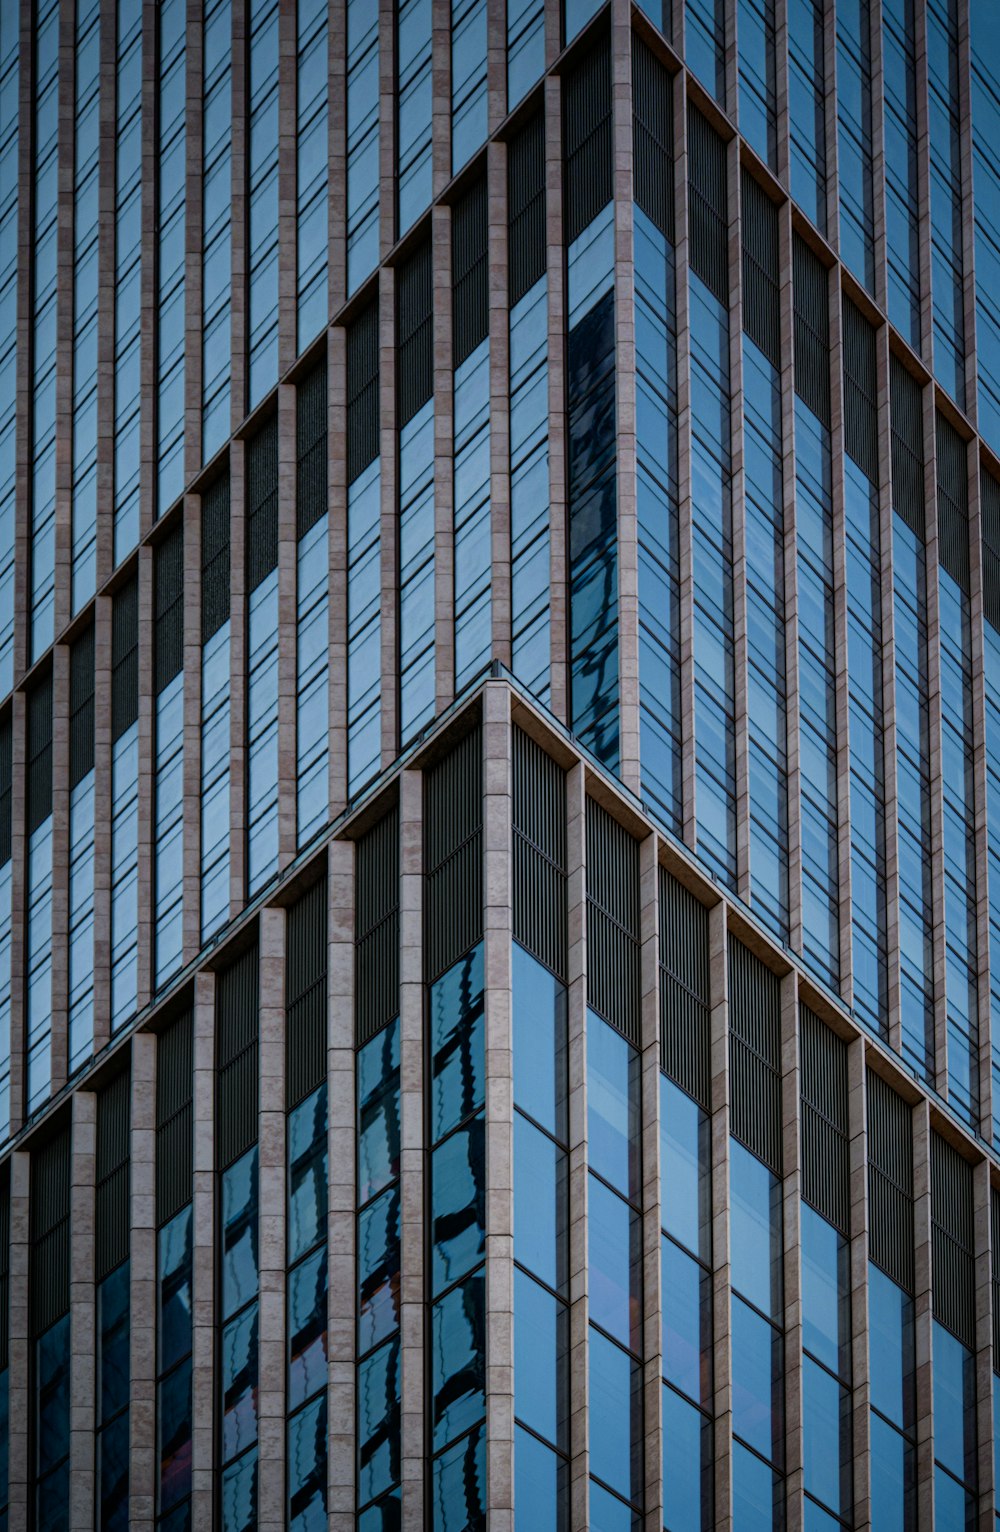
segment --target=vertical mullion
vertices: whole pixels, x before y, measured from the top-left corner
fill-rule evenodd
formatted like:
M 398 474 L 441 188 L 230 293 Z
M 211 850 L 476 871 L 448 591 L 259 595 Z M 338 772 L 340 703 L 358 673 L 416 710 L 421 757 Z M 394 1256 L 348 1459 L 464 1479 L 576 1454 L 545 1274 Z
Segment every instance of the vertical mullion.
M 335 1316 L 356 1314 L 357 1298 L 355 1214 L 356 1192 L 357 1117 L 355 1096 L 354 959 L 354 850 L 350 843 L 333 840 L 328 847 L 327 1013 L 328 1169 L 328 1422 L 328 1507 L 336 1526 L 353 1526 L 356 1501 L 355 1346 L 354 1324 L 333 1323 Z
M 69 1299 L 70 1325 L 70 1367 L 69 1390 L 70 1424 L 70 1524 L 84 1532 L 94 1526 L 96 1462 L 100 1452 L 95 1405 L 99 1380 L 96 1363 L 99 1347 L 94 1228 L 97 1095 L 78 1089 L 72 1097 L 72 1131 L 70 1161 L 70 1195 L 71 1199 Z
M 732 1483 L 732 1435 L 733 1419 L 731 1330 L 729 1192 L 731 1089 L 729 1062 L 729 978 L 727 958 L 728 906 L 721 899 L 708 913 L 712 1164 L 711 1168 L 714 1409 L 715 1429 L 714 1487 L 716 1532 L 740 1532 L 734 1525 Z
M 286 1525 L 285 1462 L 286 1428 L 286 1201 L 287 1193 L 285 1083 L 285 975 L 286 911 L 273 905 L 260 911 L 259 1075 L 257 1139 L 258 1146 L 259 1292 L 258 1431 L 258 1528 L 282 1532 Z
M 192 1216 L 193 1244 L 192 1358 L 192 1525 L 211 1529 L 215 1523 L 215 1457 L 214 1412 L 216 1382 L 216 1210 L 217 1198 L 215 1164 L 215 1052 L 214 1047 L 215 975 L 208 971 L 195 977 L 193 1017 L 193 1089 L 192 1100 L 193 1134 Z
M 487 1501 L 493 1520 L 512 1525 L 514 1510 L 514 1290 L 512 942 L 512 735 L 509 687 L 498 684 L 486 686 L 483 701 L 483 840 L 485 1035 L 486 1082 L 485 1099 L 486 1169 L 486 1456 Z
M 830 303 L 831 431 L 832 461 L 834 645 L 836 675 L 837 817 L 840 948 L 839 960 L 840 996 L 849 1009 L 853 1003 L 852 843 L 851 839 L 847 584 L 846 562 L 843 343 L 842 297 L 839 280 L 831 285 Z
M 575 1528 L 589 1525 L 589 1417 L 590 1409 L 588 1356 L 589 1286 L 587 1220 L 588 1167 L 586 1058 L 587 912 L 586 881 L 586 811 L 585 772 L 582 763 L 575 763 L 566 776 L 567 813 L 568 974 L 567 1009 L 567 1054 L 569 1151 L 567 1176 L 569 1217 L 568 1243 L 569 1325 L 568 1351 L 574 1403 L 570 1421 L 570 1522 Z
M 129 1223 L 130 1398 L 135 1406 L 129 1410 L 129 1522 L 132 1532 L 149 1532 L 154 1527 L 157 1489 L 156 1466 L 157 1278 L 157 1241 L 155 1195 L 156 1163 L 156 1084 L 157 1044 L 153 1034 L 139 1031 L 132 1040 L 128 1151 L 130 1172 Z
M 401 1133 L 400 1177 L 401 1241 L 400 1331 L 403 1386 L 401 1425 L 402 1525 L 421 1526 L 425 1511 L 425 1456 L 427 1439 L 424 1401 L 429 1392 L 424 1346 L 426 1326 L 424 1297 L 425 1201 L 424 1168 L 426 1163 L 424 1093 L 423 877 L 422 872 L 423 814 L 422 778 L 419 772 L 405 771 L 400 780 L 400 1035 Z
M 562 133 L 561 80 L 549 75 L 543 83 L 544 102 L 545 206 L 545 230 L 548 312 L 547 353 L 549 485 L 550 503 L 550 709 L 563 724 L 569 721 L 569 550 L 566 526 L 567 492 L 566 479 L 567 465 L 565 399 L 566 274 L 563 241 Z M 546 7 L 547 51 L 552 48 L 553 26 L 559 27 L 559 6 Z
M 654 832 L 639 843 L 639 921 L 641 993 L 640 1010 L 642 1209 L 643 1374 L 645 1467 L 644 1500 L 646 1516 L 655 1527 L 662 1527 L 667 1510 L 663 1484 L 663 1423 L 662 1419 L 663 1357 L 661 1313 L 666 1297 L 661 1288 L 660 1080 L 659 935 L 659 838 Z

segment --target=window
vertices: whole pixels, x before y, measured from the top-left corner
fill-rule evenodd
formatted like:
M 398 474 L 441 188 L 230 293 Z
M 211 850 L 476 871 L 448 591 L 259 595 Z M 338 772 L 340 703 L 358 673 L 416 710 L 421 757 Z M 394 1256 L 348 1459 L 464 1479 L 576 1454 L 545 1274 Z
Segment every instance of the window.
M 869 0 L 836 0 L 838 133 L 840 192 L 840 243 L 842 260 L 869 291 L 874 291 L 874 244 L 871 27 Z
M 788 40 L 788 115 L 791 191 L 795 200 L 822 234 L 826 229 L 826 136 L 825 105 L 826 95 L 823 6 L 815 0 L 788 0 L 787 10 Z
M 507 0 L 507 109 L 511 112 L 544 71 L 544 0 Z
M 69 908 L 68 999 L 68 1067 L 70 1075 L 92 1055 L 94 1036 L 94 836 L 95 814 L 94 740 L 94 626 L 90 626 L 70 650 Z
M 13 383 L 17 337 L 18 197 L 18 175 L 12 172 L 0 184 L 0 363 L 6 383 L 0 394 L 0 461 L 4 465 L 0 475 L 0 695 L 6 695 L 13 683 L 15 505 L 15 432 L 17 393 Z M 16 167 L 18 155 L 20 44 L 19 26 L 5 27 L 0 49 L 0 160 Z
M 485 141 L 487 134 L 487 63 L 488 49 L 486 0 L 451 0 L 451 62 L 452 174 L 456 173 Z
M 347 0 L 347 290 L 352 294 L 377 265 L 379 253 L 379 154 L 380 150 L 378 73 L 379 63 L 378 12 L 365 0 Z
M 157 474 L 156 515 L 162 515 L 184 490 L 184 465 L 185 246 L 187 153 L 186 116 L 187 85 L 186 56 L 187 11 L 184 0 L 161 0 L 157 12 L 156 169 L 157 282 L 156 327 L 157 365 Z
M 154 671 L 155 712 L 154 849 L 154 986 L 162 986 L 180 965 L 183 948 L 183 758 L 184 691 L 183 658 L 184 562 L 183 526 L 178 526 L 155 551 L 156 641 Z
M 26 1109 L 29 1114 L 47 1099 L 51 1085 L 52 970 L 52 686 L 51 675 L 37 685 L 27 698 L 27 875 L 26 880 L 27 908 L 25 1008 L 27 1075 Z
M 117 1031 L 135 1012 L 137 998 L 138 884 L 138 728 L 138 579 L 134 576 L 112 599 L 112 672 L 111 935 L 111 1028 Z
M 98 192 L 100 59 L 100 0 L 82 0 L 76 5 L 73 200 L 73 348 L 72 515 L 72 611 L 76 613 L 96 589 L 97 461 L 97 330 L 99 254 L 98 249 Z
M 247 446 L 247 503 L 246 524 L 247 616 L 247 888 L 252 895 L 276 873 L 278 866 L 278 465 L 277 418 L 272 416 Z
M 128 0 L 116 0 L 117 31 L 116 46 L 115 194 L 114 451 L 114 564 L 118 566 L 137 544 L 139 536 L 140 411 L 140 312 L 142 137 L 142 10 Z
M 327 251 L 329 242 L 327 197 L 329 152 L 328 133 L 328 6 L 319 0 L 297 0 L 297 102 L 296 171 L 297 349 L 300 353 L 327 322 L 328 313 Z
M 404 235 L 431 201 L 432 189 L 431 133 L 432 129 L 432 41 L 431 0 L 400 0 L 396 20 L 397 113 L 397 182 L 398 236 Z
M 279 79 L 278 0 L 249 0 L 247 19 L 249 64 L 247 105 L 248 169 L 247 221 L 248 305 L 248 409 L 252 409 L 276 383 L 278 372 L 278 221 Z
M 297 560 L 296 603 L 296 676 L 297 844 L 304 845 L 329 818 L 329 541 L 327 499 L 327 375 L 324 361 L 303 380 L 296 392 L 297 467 L 296 472 Z
M 348 401 L 347 413 L 347 516 L 348 520 L 347 617 L 347 710 L 348 792 L 352 795 L 378 771 L 381 758 L 381 461 L 379 453 L 379 396 L 378 309 L 373 303 L 349 328 L 347 338 Z
M 29 662 L 36 660 L 53 640 L 55 559 L 55 381 L 57 338 L 57 203 L 59 12 L 58 0 L 36 0 L 32 14 L 34 34 L 34 71 L 32 107 L 32 161 L 31 252 L 30 473 L 30 563 L 28 649 Z
M 203 495 L 201 510 L 201 741 L 200 847 L 201 937 L 204 942 L 219 928 L 229 913 L 230 828 L 230 484 L 227 472 Z
M 230 436 L 231 289 L 232 105 L 231 73 L 232 43 L 231 0 L 207 0 L 203 26 L 202 172 L 203 190 L 202 317 L 202 461 L 207 461 Z

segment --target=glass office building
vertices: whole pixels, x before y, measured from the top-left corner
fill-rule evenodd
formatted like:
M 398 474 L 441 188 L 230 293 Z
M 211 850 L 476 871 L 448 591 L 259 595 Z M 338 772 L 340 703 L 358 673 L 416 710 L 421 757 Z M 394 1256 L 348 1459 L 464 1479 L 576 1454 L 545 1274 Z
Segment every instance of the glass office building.
M 355 1532 L 982 1532 L 1000 1521 L 1000 7 L 988 0 L 0 0 L 0 1531 Z

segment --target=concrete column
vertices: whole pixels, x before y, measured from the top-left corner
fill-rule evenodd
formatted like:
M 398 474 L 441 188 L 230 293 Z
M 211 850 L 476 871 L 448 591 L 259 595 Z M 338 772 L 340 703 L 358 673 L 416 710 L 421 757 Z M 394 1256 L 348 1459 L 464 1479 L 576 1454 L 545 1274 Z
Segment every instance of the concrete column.
M 662 1386 L 663 1364 L 661 1308 L 665 1296 L 661 1290 L 660 1084 L 659 927 L 659 884 L 658 837 L 651 833 L 639 845 L 640 873 L 641 1068 L 643 1288 L 643 1369 L 646 1525 L 660 1529 L 664 1523 L 662 1412 Z
M 510 327 L 507 260 L 507 148 L 497 141 L 487 148 L 488 212 L 489 353 L 490 416 L 489 422 L 490 468 L 491 588 L 492 656 L 511 665 L 512 625 L 510 490 L 509 345 Z M 496 46 L 490 48 L 491 81 L 496 67 Z M 506 48 L 502 49 L 502 75 L 506 74 Z M 499 39 L 505 40 L 505 19 L 499 32 Z M 497 96 L 491 83 L 491 107 Z
M 709 988 L 711 1097 L 711 1156 L 713 1335 L 715 1441 L 714 1477 L 715 1521 L 717 1532 L 740 1532 L 734 1527 L 732 1499 L 732 1417 L 729 1186 L 730 1102 L 727 927 L 729 910 L 723 900 L 709 910 Z
M 550 564 L 550 709 L 559 720 L 569 724 L 571 704 L 569 670 L 569 548 L 566 521 L 567 493 L 567 455 L 565 401 L 565 357 L 566 297 L 563 243 L 562 174 L 562 135 L 560 81 L 552 75 L 544 80 L 545 228 L 548 308 L 548 424 Z M 558 43 L 553 41 L 559 25 L 559 7 L 546 6 L 546 58 L 558 51 Z
M 800 750 L 798 545 L 795 464 L 794 293 L 792 276 L 793 238 L 790 202 L 779 209 L 779 281 L 782 480 L 782 494 L 785 661 L 787 793 L 787 836 L 789 927 L 790 945 L 794 951 L 802 951 L 802 838 Z
M 215 974 L 206 972 L 196 975 L 194 991 L 193 1036 L 193 1194 L 192 1453 L 192 1524 L 209 1532 L 215 1525 L 215 1435 L 214 1431 L 216 1379 L 216 1269 L 217 1235 L 215 1149 L 215 1064 L 214 1031 Z
M 434 571 L 435 647 L 435 713 L 443 712 L 455 695 L 454 517 L 454 471 L 452 309 L 451 209 L 439 204 L 431 212 L 433 306 Z M 434 0 L 435 8 L 440 9 L 443 0 Z M 440 134 L 435 135 L 435 159 Z
M 802 1532 L 804 1512 L 803 1499 L 804 1476 L 802 1350 L 803 1333 L 801 1265 L 801 1185 L 800 1138 L 801 1094 L 799 1012 L 796 974 L 792 970 L 782 978 L 780 995 L 781 1017 L 782 1201 L 784 1304 L 785 1468 L 787 1501 L 786 1532 Z
M 355 1324 L 357 1293 L 355 1234 L 357 1121 L 355 1101 L 354 1000 L 354 850 L 350 842 L 332 841 L 328 853 L 328 1099 L 329 1143 L 328 1168 L 328 1336 L 329 1358 L 328 1417 L 328 1504 L 331 1532 L 354 1532 L 356 1495 L 355 1366 Z
M 69 1520 L 75 1532 L 86 1532 L 94 1526 L 96 1422 L 97 1308 L 94 1276 L 95 1242 L 96 1094 L 78 1089 L 72 1096 L 69 1295 L 70 1301 L 70 1491 Z
M 735 757 L 734 787 L 736 888 L 744 902 L 750 903 L 750 791 L 748 689 L 748 615 L 746 529 L 745 417 L 743 391 L 742 199 L 741 192 L 740 141 L 735 139 L 727 145 L 728 179 L 728 269 L 730 304 L 728 321 L 730 408 L 732 593 L 734 672 L 733 710 Z
M 632 51 L 631 7 L 627 0 L 613 0 L 611 42 L 614 217 L 614 290 L 618 567 L 618 691 L 620 778 L 636 794 L 640 789 L 640 759 L 638 544 L 634 257 Z
M 977 1475 L 979 1495 L 978 1526 L 985 1532 L 993 1532 L 995 1524 L 994 1440 L 993 1436 L 992 1299 L 990 1168 L 988 1160 L 980 1160 L 973 1166 L 975 1263 L 975 1333 L 976 1339 L 975 1370 L 977 1441 Z
M 837 762 L 837 818 L 840 944 L 840 995 L 849 1009 L 853 1004 L 852 893 L 850 794 L 849 700 L 845 507 L 843 352 L 841 291 L 838 282 L 830 285 L 831 440 L 832 456 L 833 580 Z
M 487 1500 L 491 1532 L 514 1532 L 514 1262 L 512 955 L 512 740 L 509 686 L 499 683 L 487 686 L 483 694 L 483 823 L 484 955 L 486 1062 L 485 1118 L 487 1183 L 486 1193 L 486 1333 Z
M 849 1248 L 851 1320 L 852 1436 L 854 1471 L 854 1512 L 858 1527 L 868 1526 L 871 1512 L 869 1343 L 868 1338 L 868 1263 L 869 1229 L 867 1138 L 867 1101 L 865 1068 L 866 1044 L 863 1038 L 856 1037 L 847 1045 L 850 1202 L 850 1244 Z
M 8 1514 L 11 1527 L 28 1526 L 29 1484 L 29 1423 L 33 1404 L 29 1387 L 31 1349 L 29 1289 L 30 1271 L 30 1155 L 24 1150 L 15 1150 L 11 1156 L 10 1183 L 10 1254 L 8 1335 L 9 1357 L 9 1421 L 8 1434 L 9 1456 Z
M 422 778 L 419 772 L 405 770 L 400 779 L 400 833 L 401 857 L 400 916 L 400 1084 L 401 1136 L 400 1217 L 401 1239 L 400 1326 L 402 1370 L 401 1450 L 403 1526 L 421 1526 L 424 1512 L 425 1417 L 424 1304 L 424 1094 L 423 1089 L 424 1005 L 422 933 Z
M 132 1532 L 151 1532 L 155 1522 L 157 1500 L 156 1409 L 158 1274 L 155 1193 L 156 1167 L 156 1038 L 152 1033 L 138 1032 L 132 1038 L 129 1158 L 130 1192 L 130 1308 L 129 1519 Z
M 398 636 L 398 471 L 397 456 L 395 271 L 383 266 L 378 273 L 379 336 L 380 574 L 381 766 L 388 769 L 396 757 L 398 737 L 399 687 L 397 650 Z
M 693 526 L 691 427 L 692 416 L 690 370 L 691 355 L 688 282 L 677 281 L 675 297 L 676 337 L 677 418 L 678 570 L 681 769 L 681 811 L 682 839 L 690 849 L 695 845 L 696 803 Z M 675 253 L 677 272 L 687 272 L 689 263 L 687 123 L 686 76 L 682 73 L 674 89 L 674 147 Z
M 286 1274 L 286 1213 L 287 1191 L 285 1088 L 285 910 L 269 906 L 261 911 L 259 926 L 259 1064 L 258 1143 L 259 1336 L 258 1417 L 258 1525 L 262 1532 L 283 1532 L 285 1525 L 285 1388 L 287 1353 L 285 1304 Z
M 587 954 L 586 885 L 586 814 L 585 769 L 579 761 L 567 772 L 567 909 L 568 931 L 567 1050 L 569 1151 L 568 1162 L 569 1255 L 570 1487 L 570 1524 L 581 1529 L 589 1525 L 589 1390 L 588 1357 L 589 1283 L 587 1230 L 588 1168 L 586 1064 L 586 976 Z
M 297 587 L 297 458 L 296 441 L 297 419 L 296 389 L 290 384 L 280 384 L 278 390 L 278 643 L 278 862 L 281 870 L 295 857 L 297 845 Z
M 915 1272 L 914 1316 L 916 1403 L 916 1505 L 917 1523 L 923 1532 L 934 1532 L 934 1453 L 932 1369 L 933 1341 L 932 1258 L 929 1109 L 926 1098 L 920 1098 L 912 1111 Z

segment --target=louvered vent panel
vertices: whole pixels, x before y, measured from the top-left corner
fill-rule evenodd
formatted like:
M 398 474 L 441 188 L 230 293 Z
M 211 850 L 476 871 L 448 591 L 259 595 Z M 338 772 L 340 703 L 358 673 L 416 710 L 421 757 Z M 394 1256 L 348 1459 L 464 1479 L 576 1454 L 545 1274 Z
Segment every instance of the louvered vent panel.
M 180 672 L 183 664 L 184 573 L 183 526 L 179 523 L 154 552 L 154 611 L 155 633 L 154 656 L 154 685 L 158 695 Z
M 831 423 L 830 400 L 829 314 L 828 272 L 798 234 L 793 235 L 794 352 L 796 394 L 828 429 Z
M 732 1135 L 776 1174 L 782 1176 L 780 980 L 736 938 L 730 935 L 728 945 L 729 967 L 729 1023 L 731 1126 Z
M 425 240 L 396 270 L 397 313 L 398 425 L 401 429 L 431 397 L 433 388 L 433 304 L 431 245 Z
M 362 1044 L 396 1016 L 399 1010 L 399 893 L 400 865 L 398 808 L 394 807 L 357 842 L 355 870 L 355 1016 L 357 1043 Z
M 932 1292 L 934 1317 L 951 1330 L 969 1350 L 975 1350 L 975 1251 L 973 1166 L 933 1130 L 931 1136 Z
M 780 315 L 778 282 L 779 262 L 779 238 L 778 209 L 757 182 L 744 169 L 741 174 L 742 269 L 743 279 L 743 323 L 746 333 L 776 368 L 780 368 Z
M 30 1318 L 32 1335 L 37 1338 L 70 1309 L 70 1212 L 71 1136 L 68 1124 L 31 1155 L 30 1199 L 31 1260 L 30 1265 Z
M 513 926 L 515 938 L 564 980 L 567 974 L 566 782 L 564 770 L 521 730 L 513 729 Z
M 487 337 L 489 316 L 487 243 L 488 231 L 486 180 L 484 176 L 472 184 L 452 209 L 453 352 L 453 365 L 458 368 Z
M 125 1069 L 99 1092 L 97 1101 L 95 1217 L 95 1278 L 99 1282 L 125 1260 L 129 1253 L 129 1171 L 130 1075 Z
M 246 564 L 248 593 L 252 594 L 278 565 L 278 420 L 274 414 L 246 444 Z
M 482 936 L 482 732 L 478 725 L 424 775 L 424 957 L 426 982 L 431 982 L 462 956 Z
M 878 1076 L 870 1072 L 867 1076 L 867 1112 L 870 1258 L 911 1296 L 914 1290 L 914 1236 L 912 1126 L 909 1106 Z
M 847 452 L 874 485 L 879 483 L 878 434 L 877 420 L 876 339 L 875 330 L 850 300 L 845 298 L 843 304 L 844 443 Z
M 940 562 L 964 592 L 969 593 L 968 473 L 966 444 L 948 420 L 938 413 L 936 420 L 938 533 Z
M 351 484 L 379 454 L 379 380 L 379 314 L 377 302 L 373 301 L 349 325 L 346 336 L 347 401 L 346 418 L 347 448 L 347 481 Z
M 850 1234 L 849 1127 L 848 1116 L 848 1060 L 846 1043 L 832 1031 L 805 1005 L 800 1005 L 800 1061 L 802 1197 L 847 1238 Z
M 327 367 L 325 356 L 299 383 L 296 390 L 296 506 L 297 538 L 301 539 L 326 514 L 328 501 L 327 488 Z
M 925 537 L 925 507 L 922 402 L 920 386 L 895 355 L 890 355 L 890 391 L 892 498 L 893 507 L 922 542 Z
M 156 1216 L 158 1225 L 164 1225 L 191 1200 L 193 1191 L 193 1123 L 192 1012 L 186 1009 L 172 1021 L 158 1037 L 156 1061 Z
M 638 1047 L 640 1036 L 639 851 L 637 841 L 589 796 L 586 803 L 587 983 L 587 1003 Z
M 205 491 L 201 505 L 201 636 L 203 645 L 225 624 L 230 614 L 230 482 L 228 471 Z
M 692 268 L 721 303 L 729 304 L 729 293 L 727 233 L 728 229 L 727 198 L 727 145 L 697 109 L 688 105 L 688 170 L 690 258 Z
M 671 244 L 675 238 L 673 177 L 674 171 L 672 82 L 670 74 L 643 41 L 633 32 L 632 42 L 634 193 L 636 203 Z
M 48 818 L 52 809 L 52 679 L 50 673 L 37 683 L 27 698 L 27 828 L 29 835 Z
M 74 643 L 70 652 L 70 734 L 69 747 L 70 789 L 75 788 L 94 766 L 94 628 L 91 623 Z
M 567 248 L 612 199 L 613 185 L 611 57 L 608 37 L 604 36 L 562 80 L 564 175 L 564 237 Z
M 663 1070 L 707 1111 L 711 1110 L 710 1087 L 710 1015 L 709 1011 L 708 910 L 663 867 L 659 867 L 659 926 L 661 1059 Z
M 325 1080 L 327 1059 L 327 957 L 328 937 L 327 914 L 327 881 L 325 875 L 288 909 L 286 935 L 286 1087 L 288 1109 L 293 1108 Z
M 217 1121 L 216 1128 L 217 1168 L 221 1171 L 236 1160 L 256 1141 L 258 1128 L 258 1047 L 259 1025 L 258 949 L 255 942 L 233 965 L 219 974 L 216 983 Z
M 511 140 L 508 146 L 508 183 L 509 301 L 512 308 L 546 271 L 545 196 L 545 137 L 543 112 L 537 111 Z
M 138 719 L 138 585 L 134 577 L 114 595 L 112 606 L 112 740 L 117 741 Z

